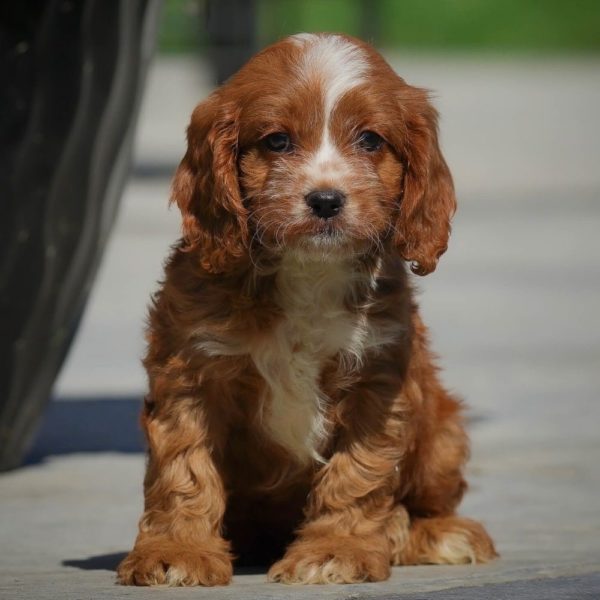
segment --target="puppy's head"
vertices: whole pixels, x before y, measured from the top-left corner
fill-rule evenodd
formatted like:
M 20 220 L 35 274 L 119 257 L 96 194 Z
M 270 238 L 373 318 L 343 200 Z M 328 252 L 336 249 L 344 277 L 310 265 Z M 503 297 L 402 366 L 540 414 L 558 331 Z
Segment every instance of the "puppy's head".
M 289 251 L 327 256 L 343 256 L 395 247 L 416 273 L 424 275 L 434 270 L 439 257 L 446 249 L 455 202 L 451 177 L 438 145 L 436 112 L 428 102 L 426 91 L 405 84 L 374 49 L 355 39 L 329 34 L 304 34 L 292 36 L 260 52 L 231 79 L 195 109 L 188 131 L 188 149 L 173 183 L 173 199 L 182 211 L 184 241 L 188 248 L 199 248 L 203 267 L 212 272 L 224 272 L 249 253 L 250 244 L 267 247 L 276 252 Z

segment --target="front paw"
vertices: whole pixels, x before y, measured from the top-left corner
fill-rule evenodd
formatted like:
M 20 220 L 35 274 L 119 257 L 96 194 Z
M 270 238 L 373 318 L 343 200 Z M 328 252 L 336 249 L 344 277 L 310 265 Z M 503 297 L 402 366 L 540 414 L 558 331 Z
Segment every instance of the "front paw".
M 334 536 L 330 538 L 302 539 L 293 543 L 283 558 L 271 567 L 268 574 L 269 581 L 291 584 L 355 583 L 381 581 L 387 579 L 390 574 L 390 559 L 386 542 L 363 540 L 357 542 L 354 538 Z
M 131 552 L 120 564 L 117 569 L 117 581 L 124 585 L 135 585 L 144 586 L 165 584 L 171 586 L 211 586 L 228 584 L 232 576 L 232 564 L 230 556 L 223 548 L 226 544 L 221 540 L 217 539 L 212 542 L 207 541 L 197 546 L 182 544 L 163 538 L 153 538 L 139 541 Z

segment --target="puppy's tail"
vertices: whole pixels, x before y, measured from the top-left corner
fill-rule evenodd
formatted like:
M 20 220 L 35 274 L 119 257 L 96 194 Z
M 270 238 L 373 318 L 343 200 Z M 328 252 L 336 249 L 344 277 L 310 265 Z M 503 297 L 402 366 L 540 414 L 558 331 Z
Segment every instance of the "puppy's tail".
M 453 515 L 441 517 L 421 518 L 410 519 L 405 508 L 399 504 L 395 510 L 388 524 L 387 532 L 392 551 L 391 564 L 396 565 L 486 563 L 498 556 L 491 539 L 482 525 L 475 521 Z

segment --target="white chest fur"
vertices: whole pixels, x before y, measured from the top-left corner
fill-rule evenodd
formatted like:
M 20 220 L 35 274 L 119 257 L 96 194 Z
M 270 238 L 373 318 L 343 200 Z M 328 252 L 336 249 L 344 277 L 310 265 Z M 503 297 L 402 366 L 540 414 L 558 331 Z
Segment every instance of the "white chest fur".
M 349 312 L 345 306 L 344 300 L 353 279 L 348 267 L 321 261 L 307 262 L 289 258 L 284 260 L 277 281 L 278 301 L 284 312 L 284 318 L 268 338 L 249 350 L 257 369 L 267 383 L 265 403 L 264 424 L 272 438 L 285 447 L 302 463 L 313 459 L 320 460 L 319 450 L 327 433 L 324 410 L 327 400 L 319 386 L 319 377 L 325 360 L 340 351 L 359 359 L 368 329 L 363 318 Z

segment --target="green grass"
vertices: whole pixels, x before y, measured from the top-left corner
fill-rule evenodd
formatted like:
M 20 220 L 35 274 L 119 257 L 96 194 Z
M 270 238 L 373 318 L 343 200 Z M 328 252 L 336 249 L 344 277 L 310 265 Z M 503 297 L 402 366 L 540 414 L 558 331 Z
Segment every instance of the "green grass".
M 356 35 L 360 35 L 360 0 L 261 0 L 259 4 L 259 38 L 262 45 L 293 33 L 322 31 L 341 32 Z
M 600 51 L 600 0 L 430 0 L 420 2 L 416 0 L 380 0 L 381 19 L 380 44 L 386 46 L 402 46 L 423 49 L 433 48 L 444 49 L 526 51 Z
M 206 35 L 204 29 L 204 3 L 196 0 L 164 0 L 158 38 L 159 51 L 165 53 L 180 53 L 191 52 L 198 49 L 205 39 Z
M 424 51 L 458 50 L 504 52 L 600 52 L 600 0 L 258 0 L 258 41 L 261 46 L 291 33 L 302 31 L 325 31 L 344 32 L 359 36 L 385 47 L 399 47 Z M 182 52 L 196 49 L 206 42 L 203 17 L 205 6 L 203 0 L 165 0 L 162 24 L 159 37 L 159 48 L 165 52 Z

